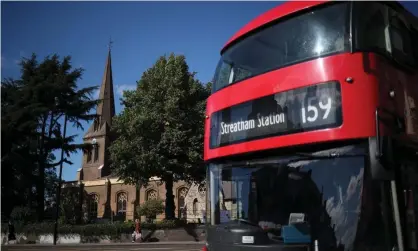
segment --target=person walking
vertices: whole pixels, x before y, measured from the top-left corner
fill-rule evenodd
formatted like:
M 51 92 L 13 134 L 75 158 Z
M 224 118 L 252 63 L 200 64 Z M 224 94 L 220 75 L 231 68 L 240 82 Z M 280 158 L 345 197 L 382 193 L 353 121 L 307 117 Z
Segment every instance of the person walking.
M 137 242 L 135 241 L 139 239 L 142 242 L 143 239 L 142 238 L 141 228 L 140 221 L 141 220 L 137 219 L 135 221 L 135 226 L 134 230 L 132 234 L 132 243 Z
M 13 222 L 10 220 L 9 219 L 8 226 L 9 231 L 8 236 L 8 243 L 13 242 L 17 241 L 16 240 L 15 232 L 15 228 Z

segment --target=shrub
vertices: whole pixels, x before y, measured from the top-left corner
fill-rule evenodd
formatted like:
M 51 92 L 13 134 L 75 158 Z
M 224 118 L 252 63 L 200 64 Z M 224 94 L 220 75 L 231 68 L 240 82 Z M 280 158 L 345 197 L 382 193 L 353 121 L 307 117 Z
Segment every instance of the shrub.
M 27 222 L 32 220 L 36 218 L 36 213 L 31 209 L 27 207 L 15 207 L 12 211 L 10 215 L 10 219 L 11 219 L 15 222 Z
M 164 205 L 163 201 L 159 199 L 155 199 L 151 200 L 148 200 L 140 206 L 138 206 L 136 210 L 138 215 L 141 216 L 145 216 L 148 220 L 155 219 L 157 215 L 163 213 L 165 208 Z

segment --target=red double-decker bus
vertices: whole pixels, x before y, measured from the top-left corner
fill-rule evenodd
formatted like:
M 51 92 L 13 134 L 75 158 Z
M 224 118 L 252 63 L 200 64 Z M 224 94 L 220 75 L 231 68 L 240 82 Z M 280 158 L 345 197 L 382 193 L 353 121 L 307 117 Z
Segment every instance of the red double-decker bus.
M 207 205 L 206 209 L 207 243 L 204 249 L 212 251 L 257 250 L 342 250 L 400 250 L 418 250 L 417 238 L 418 216 L 418 140 L 418 19 L 396 2 L 311 2 L 286 2 L 254 19 L 235 34 L 222 49 L 213 84 L 213 92 L 207 101 L 204 150 L 204 158 L 207 163 Z

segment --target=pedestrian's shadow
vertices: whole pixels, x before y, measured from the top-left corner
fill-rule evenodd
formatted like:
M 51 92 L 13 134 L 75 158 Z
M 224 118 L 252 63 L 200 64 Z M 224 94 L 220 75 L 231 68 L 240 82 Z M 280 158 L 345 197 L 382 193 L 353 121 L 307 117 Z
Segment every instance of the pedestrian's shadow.
M 196 232 L 196 225 L 194 224 L 187 224 L 183 227 L 187 234 L 193 237 L 196 242 L 199 241 L 199 237 Z
M 156 230 L 154 229 L 152 230 L 146 235 L 142 238 L 142 242 L 159 242 L 159 239 L 155 237 L 151 236 L 155 233 Z

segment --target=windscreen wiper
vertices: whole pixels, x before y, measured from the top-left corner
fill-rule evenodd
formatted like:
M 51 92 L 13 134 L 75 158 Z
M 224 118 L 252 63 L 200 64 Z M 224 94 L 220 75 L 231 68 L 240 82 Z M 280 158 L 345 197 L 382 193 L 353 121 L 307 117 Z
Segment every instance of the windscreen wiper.
M 299 152 L 291 154 L 302 158 L 297 158 L 289 161 L 287 164 L 298 161 L 309 160 L 331 159 L 338 158 L 344 158 L 359 157 L 363 157 L 366 155 L 363 153 L 344 153 L 333 151 L 329 151 L 325 153 L 319 153 L 321 152 L 315 153 L 307 153 Z
M 357 152 L 356 153 L 356 148 L 352 146 L 345 146 L 343 147 L 328 149 L 311 153 L 299 152 L 293 153 L 293 155 L 304 157 L 317 158 L 335 158 L 342 157 L 340 158 L 349 157 L 354 157 L 365 156 L 365 154 L 362 150 L 361 153 Z
M 260 227 L 257 223 L 244 219 L 240 218 L 238 219 L 236 219 L 236 221 L 250 225 Z
M 305 153 L 297 152 L 299 153 L 295 153 L 292 155 L 303 157 L 305 157 L 309 159 L 322 159 L 339 158 L 343 158 L 356 157 L 365 156 L 365 154 L 350 154 L 342 153 L 332 152 L 325 154 L 319 154 Z
M 316 160 L 325 159 L 342 158 L 359 157 L 363 157 L 367 155 L 364 153 L 354 152 L 347 148 L 344 149 L 340 148 L 335 149 L 329 149 L 312 153 L 298 152 L 292 153 L 288 155 L 277 157 L 273 157 L 265 159 L 259 159 L 236 161 L 227 163 L 223 163 L 223 167 L 246 166 L 271 165 L 273 166 L 276 165 L 284 165 L 295 162 L 300 161 Z M 354 153 L 346 153 L 348 152 L 352 152 Z
M 300 152 L 291 154 L 294 156 L 298 156 L 299 158 L 292 159 L 285 163 L 283 164 L 288 165 L 294 163 L 306 161 L 324 160 L 328 159 L 345 158 L 359 157 L 363 157 L 366 155 L 363 153 L 344 153 L 333 151 L 326 151 L 328 152 L 320 153 L 321 152 L 315 153 L 306 153 Z

